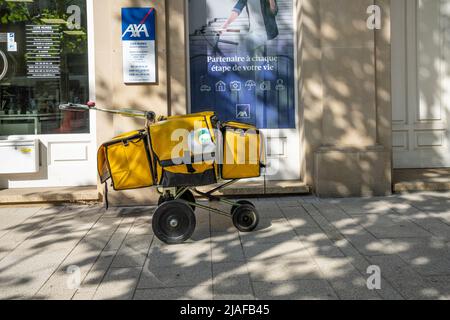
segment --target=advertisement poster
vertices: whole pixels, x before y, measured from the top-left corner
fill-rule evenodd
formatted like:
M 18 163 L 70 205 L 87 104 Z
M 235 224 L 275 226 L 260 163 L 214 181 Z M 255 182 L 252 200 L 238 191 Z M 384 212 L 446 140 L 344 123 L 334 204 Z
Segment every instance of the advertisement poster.
M 295 128 L 295 85 L 293 0 L 189 0 L 189 24 L 191 95 L 191 112 L 215 110 L 222 121 L 239 121 L 252 124 L 262 129 L 284 129 Z
M 27 65 L 27 77 L 30 78 L 53 79 L 59 79 L 61 75 L 61 31 L 59 25 L 26 25 L 26 44 L 27 53 L 26 57 Z
M 141 83 L 156 83 L 156 36 L 155 27 L 156 13 L 154 8 L 122 8 L 122 36 L 123 58 L 123 74 L 124 82 L 132 84 Z

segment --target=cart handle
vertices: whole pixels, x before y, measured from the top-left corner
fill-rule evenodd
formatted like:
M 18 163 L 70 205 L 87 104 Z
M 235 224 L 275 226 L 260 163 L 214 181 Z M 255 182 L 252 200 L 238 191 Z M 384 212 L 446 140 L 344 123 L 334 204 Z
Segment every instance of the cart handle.
M 87 106 L 89 105 L 85 105 L 69 103 L 67 104 L 63 104 L 59 106 L 59 109 L 63 111 L 80 112 L 85 112 L 90 110 L 91 109 Z
M 96 107 L 96 103 L 92 101 L 88 101 L 86 105 L 80 104 L 69 103 L 65 104 L 60 104 L 59 109 L 63 111 L 79 112 L 96 111 L 120 115 L 126 117 L 143 118 L 150 122 L 154 122 L 156 118 L 156 114 L 151 111 L 141 111 L 129 109 L 125 109 L 115 110 Z

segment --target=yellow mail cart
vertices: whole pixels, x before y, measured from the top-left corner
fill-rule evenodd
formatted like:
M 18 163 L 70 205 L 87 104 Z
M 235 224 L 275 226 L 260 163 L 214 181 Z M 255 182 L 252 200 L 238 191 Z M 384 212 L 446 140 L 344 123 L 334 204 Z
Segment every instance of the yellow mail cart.
M 156 187 L 161 196 L 152 218 L 153 233 L 162 241 L 169 244 L 181 243 L 191 238 L 196 226 L 196 218 L 194 213 L 197 208 L 205 209 L 217 214 L 224 215 L 231 218 L 235 227 L 242 232 L 253 232 L 259 223 L 258 211 L 251 202 L 243 200 L 233 201 L 213 194 L 240 180 L 260 177 L 265 164 L 265 152 L 263 134 L 252 125 L 236 122 L 221 123 L 214 112 L 207 112 L 182 116 L 158 117 L 152 112 L 144 112 L 132 110 L 112 110 L 96 107 L 92 101 L 86 105 L 72 104 L 61 105 L 59 109 L 70 112 L 86 112 L 92 110 L 130 117 L 138 117 L 145 120 L 145 128 L 121 135 L 103 144 L 98 151 L 98 171 L 101 181 L 105 186 L 105 202 L 108 207 L 107 191 L 108 183 L 117 191 Z M 230 206 L 230 211 L 225 211 L 201 204 L 196 201 L 195 194 Z M 220 184 L 208 192 L 199 191 L 198 187 Z

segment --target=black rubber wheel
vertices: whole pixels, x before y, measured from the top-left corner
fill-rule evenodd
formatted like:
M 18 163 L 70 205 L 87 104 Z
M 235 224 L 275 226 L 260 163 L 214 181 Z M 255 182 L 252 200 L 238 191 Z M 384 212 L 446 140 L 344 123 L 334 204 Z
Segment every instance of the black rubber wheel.
M 238 201 L 237 201 L 235 205 L 232 206 L 231 210 L 231 214 L 233 215 L 235 211 L 239 206 L 244 205 L 249 205 L 253 207 L 254 209 L 255 207 L 255 206 L 252 202 L 245 200 L 240 200 Z
M 194 194 L 189 190 L 188 190 L 178 199 L 184 200 L 191 203 L 196 203 L 196 200 Z M 160 197 L 158 202 L 158 206 L 159 206 L 168 201 L 173 201 L 174 199 L 173 197 L 161 196 Z M 190 205 L 191 207 L 194 211 L 196 210 L 196 206 L 194 205 Z
M 196 203 L 196 200 L 194 194 L 189 190 L 188 190 L 178 199 L 184 200 L 191 203 Z M 190 205 L 194 212 L 196 210 L 196 206 L 194 205 Z
M 232 217 L 234 226 L 241 232 L 250 232 L 254 231 L 257 227 L 259 223 L 259 215 L 255 207 L 251 205 L 247 204 L 243 204 L 237 208 L 234 212 Z
M 196 220 L 194 212 L 191 207 L 184 202 L 179 200 L 174 200 L 165 202 L 155 210 L 152 220 L 152 225 L 155 236 L 163 242 L 167 244 L 180 244 L 189 239 L 194 232 L 196 225 Z
M 158 201 L 158 207 L 162 205 L 164 203 L 168 201 L 170 201 L 175 200 L 171 197 L 161 196 L 160 197 Z

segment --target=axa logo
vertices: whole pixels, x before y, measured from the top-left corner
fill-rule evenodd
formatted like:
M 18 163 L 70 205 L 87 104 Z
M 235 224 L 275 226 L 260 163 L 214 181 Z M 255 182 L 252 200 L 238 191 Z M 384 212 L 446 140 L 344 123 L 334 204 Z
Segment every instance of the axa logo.
M 149 37 L 149 33 L 146 25 L 144 24 L 130 24 L 123 34 L 122 37 L 126 37 L 129 33 L 130 34 L 130 38 L 140 38 L 142 33 L 143 33 L 145 37 Z

